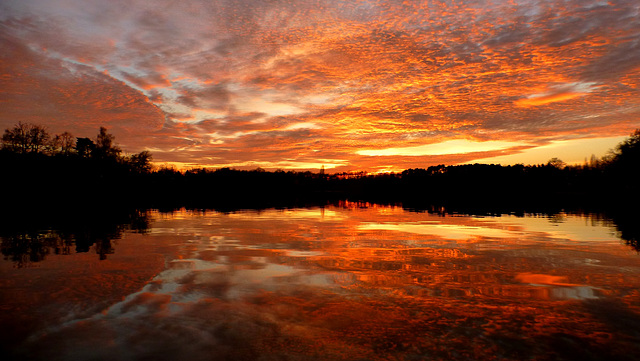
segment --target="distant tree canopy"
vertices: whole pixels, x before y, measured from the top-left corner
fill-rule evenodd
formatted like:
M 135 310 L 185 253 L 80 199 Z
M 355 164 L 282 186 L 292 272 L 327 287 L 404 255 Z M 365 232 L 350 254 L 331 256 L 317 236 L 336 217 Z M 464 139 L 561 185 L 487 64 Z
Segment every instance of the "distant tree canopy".
M 594 156 L 582 165 L 568 165 L 557 157 L 543 164 L 531 165 L 518 164 L 505 166 L 494 164 L 435 165 L 425 168 L 411 168 L 398 173 L 378 174 L 355 172 L 327 174 L 316 172 L 248 170 L 198 168 L 182 171 L 166 167 L 153 170 L 151 162 L 152 156 L 148 151 L 126 156 L 116 144 L 115 137 L 102 126 L 95 138 L 75 137 L 68 132 L 51 137 L 43 126 L 19 123 L 3 133 L 0 161 L 14 187 L 24 189 L 25 193 L 48 186 L 49 192 L 56 194 L 63 190 L 79 198 L 90 199 L 98 192 L 105 199 L 120 195 L 141 200 L 145 205 L 156 204 L 165 201 L 173 206 L 183 206 L 188 202 L 205 207 L 216 202 L 225 202 L 237 206 L 239 201 L 249 205 L 257 201 L 267 205 L 279 204 L 286 200 L 304 200 L 341 199 L 411 203 L 459 201 L 482 204 L 506 200 L 512 202 L 545 202 L 564 199 L 621 199 L 631 197 L 640 198 L 639 174 L 640 166 L 640 129 L 600 160 Z M 35 197 L 46 192 L 32 192 Z
M 44 149 L 50 138 L 43 126 L 24 123 L 19 123 L 12 128 L 6 130 L 2 137 L 3 148 L 19 153 L 39 153 Z
M 132 155 L 129 159 L 129 163 L 133 170 L 139 173 L 143 173 L 150 172 L 152 168 L 151 162 L 152 156 L 150 152 L 146 151 L 143 151 L 139 153 Z
M 19 123 L 13 127 L 6 129 L 2 137 L 2 149 L 11 153 L 22 154 L 36 154 L 59 157 L 76 157 L 110 162 L 119 164 L 133 172 L 142 173 L 151 171 L 151 162 L 152 156 L 147 150 L 130 156 L 123 156 L 122 151 L 115 143 L 115 136 L 109 133 L 105 127 L 100 128 L 95 140 L 85 137 L 77 138 L 67 131 L 50 137 L 44 126 L 25 123 Z
M 89 138 L 77 138 L 76 143 L 75 149 L 78 156 L 85 158 L 87 158 L 91 157 L 95 150 L 95 145 L 93 141 Z
M 55 153 L 55 152 L 59 151 L 62 155 L 69 155 L 74 150 L 74 146 L 76 142 L 76 138 L 70 133 L 66 131 L 59 135 L 55 135 L 51 143 L 51 151 Z
M 638 167 L 640 160 L 640 129 L 638 129 L 627 139 L 618 145 L 613 152 L 610 162 L 625 167 Z
M 560 159 L 556 157 L 554 157 L 547 162 L 547 165 L 560 169 L 564 168 L 566 165 L 566 163 Z
M 114 145 L 114 141 L 115 137 L 111 134 L 107 133 L 107 129 L 104 127 L 100 127 L 96 140 L 92 155 L 95 157 L 104 159 L 105 158 L 109 158 L 114 159 L 120 157 L 121 149 Z

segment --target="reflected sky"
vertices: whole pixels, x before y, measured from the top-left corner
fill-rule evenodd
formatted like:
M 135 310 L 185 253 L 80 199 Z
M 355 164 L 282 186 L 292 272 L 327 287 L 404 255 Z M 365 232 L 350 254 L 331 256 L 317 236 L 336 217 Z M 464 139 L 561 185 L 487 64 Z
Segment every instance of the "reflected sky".
M 609 227 L 590 225 L 591 221 L 587 218 L 575 216 L 558 215 L 553 218 L 546 216 L 537 216 L 520 217 L 509 215 L 503 215 L 497 220 L 484 218 L 464 217 L 465 225 L 457 222 L 449 222 L 447 218 L 440 218 L 436 220 L 416 222 L 393 222 L 363 223 L 358 228 L 364 230 L 384 230 L 438 236 L 448 239 L 466 240 L 476 238 L 511 238 L 534 233 L 540 237 L 551 238 L 557 241 L 587 242 L 591 241 L 604 242 L 615 242 L 615 232 Z
M 12 268 L 8 261 L 1 262 L 3 302 L 21 312 L 62 304 L 64 312 L 44 315 L 16 350 L 17 355 L 33 359 L 64 360 L 93 358 L 130 360 L 149 359 L 231 360 L 244 359 L 346 360 L 461 359 L 569 359 L 577 357 L 632 359 L 640 354 L 637 332 L 640 328 L 640 256 L 617 237 L 614 228 L 596 216 L 570 214 L 485 217 L 407 212 L 400 207 L 362 206 L 254 211 L 229 213 L 180 211 L 169 214 L 153 213 L 148 235 L 128 233 L 115 242 L 115 251 L 107 260 L 79 259 L 74 255 L 54 255 L 32 268 Z M 54 298 L 29 299 L 28 292 L 53 294 Z M 105 302 L 95 296 L 98 289 L 108 296 Z M 44 279 L 55 280 L 49 286 L 60 290 L 45 289 Z

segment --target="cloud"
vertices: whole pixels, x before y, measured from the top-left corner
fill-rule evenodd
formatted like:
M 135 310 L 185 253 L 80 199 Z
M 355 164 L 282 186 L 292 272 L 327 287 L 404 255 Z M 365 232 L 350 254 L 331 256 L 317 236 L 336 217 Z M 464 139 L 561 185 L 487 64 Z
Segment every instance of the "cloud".
M 523 146 L 522 143 L 499 141 L 491 141 L 481 142 L 465 140 L 449 140 L 443 142 L 432 144 L 398 148 L 391 148 L 371 150 L 360 150 L 355 153 L 368 156 L 414 156 L 437 155 L 447 155 L 502 150 L 510 148 Z
M 84 65 L 49 57 L 42 53 L 28 48 L 9 36 L 4 36 L 0 41 L 4 50 L 0 60 L 4 74 L 1 80 L 0 100 L 3 104 L 3 110 L 0 116 L 0 125 L 7 128 L 20 121 L 46 125 L 53 132 L 71 131 L 78 136 L 93 136 L 101 125 L 111 128 L 119 137 L 143 133 L 160 129 L 164 122 L 164 115 L 143 95 L 119 81 Z
M 516 100 L 515 104 L 521 107 L 538 106 L 556 102 L 562 102 L 586 95 L 594 90 L 594 83 L 572 83 L 570 84 L 553 85 L 548 91 L 542 93 L 532 94 L 524 98 Z
M 10 75 L 3 78 L 2 96 L 10 100 L 1 125 L 18 120 L 40 122 L 48 118 L 55 130 L 67 124 L 81 133 L 102 125 L 113 128 L 124 149 L 157 149 L 155 160 L 217 166 L 227 164 L 318 164 L 320 159 L 332 159 L 350 169 L 377 167 L 362 151 L 408 148 L 459 138 L 534 144 L 586 136 L 595 132 L 604 136 L 625 135 L 640 126 L 640 61 L 638 47 L 640 35 L 637 2 L 624 0 L 605 2 L 592 1 L 510 2 L 462 1 L 457 5 L 386 1 L 343 2 L 314 0 L 254 2 L 243 0 L 219 2 L 197 1 L 173 2 L 27 1 L 2 1 L 0 20 L 4 37 L 18 53 L 2 59 Z M 406 165 L 421 162 L 469 160 L 469 154 L 431 155 L 427 158 L 400 154 L 385 157 L 389 164 Z M 61 89 L 70 96 L 64 98 L 44 89 Z M 300 150 L 312 147 L 315 155 Z
M 160 73 L 140 75 L 136 75 L 125 72 L 122 72 L 122 77 L 129 82 L 140 88 L 145 90 L 149 90 L 160 87 L 164 87 L 171 86 L 171 82 L 162 74 Z

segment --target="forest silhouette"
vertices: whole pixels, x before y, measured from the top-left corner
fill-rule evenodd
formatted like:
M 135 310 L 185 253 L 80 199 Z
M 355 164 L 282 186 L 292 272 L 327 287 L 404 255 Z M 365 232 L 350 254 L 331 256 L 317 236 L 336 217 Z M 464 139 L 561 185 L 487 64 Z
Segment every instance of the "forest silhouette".
M 67 132 L 51 137 L 42 126 L 19 124 L 3 133 L 0 162 L 3 171 L 3 206 L 0 211 L 4 224 L 0 233 L 2 254 L 19 268 L 43 260 L 48 254 L 67 254 L 94 250 L 102 260 L 114 251 L 111 240 L 119 238 L 124 231 L 146 232 L 149 224 L 147 209 L 169 212 L 180 208 L 229 212 L 241 209 L 281 208 L 330 205 L 339 206 L 345 202 L 367 207 L 368 202 L 399 205 L 410 211 L 436 213 L 444 216 L 452 214 L 488 215 L 537 213 L 551 215 L 561 212 L 601 213 L 616 226 L 622 239 L 635 250 L 640 250 L 640 229 L 637 225 L 640 158 L 640 129 L 601 159 L 593 157 L 582 165 L 567 165 L 555 157 L 545 164 L 504 166 L 492 164 L 442 165 L 406 170 L 400 173 L 376 174 L 357 172 L 327 174 L 322 170 L 315 172 L 248 170 L 199 168 L 181 171 L 165 166 L 153 168 L 151 154 L 145 151 L 125 156 L 107 129 L 101 126 L 95 138 L 76 138 Z
M 638 199 L 640 168 L 640 130 L 636 130 L 631 136 L 602 158 L 593 157 L 581 165 L 567 165 L 556 157 L 545 164 L 529 165 L 518 164 L 505 166 L 494 164 L 443 165 L 409 169 L 398 173 L 378 174 L 355 172 L 327 174 L 322 169 L 318 172 L 251 170 L 197 168 L 181 171 L 166 166 L 152 167 L 152 154 L 146 151 L 126 156 L 116 144 L 114 136 L 102 126 L 94 139 L 73 137 L 68 131 L 51 137 L 43 126 L 20 123 L 4 131 L 0 153 L 0 166 L 3 170 L 5 207 L 31 208 L 36 207 L 52 208 L 69 206 L 76 208 L 85 206 L 100 207 L 127 205 L 144 208 L 257 208 L 306 205 L 341 200 L 398 203 L 418 209 L 435 205 L 455 205 L 459 207 L 542 207 L 578 205 L 582 207 L 635 205 Z

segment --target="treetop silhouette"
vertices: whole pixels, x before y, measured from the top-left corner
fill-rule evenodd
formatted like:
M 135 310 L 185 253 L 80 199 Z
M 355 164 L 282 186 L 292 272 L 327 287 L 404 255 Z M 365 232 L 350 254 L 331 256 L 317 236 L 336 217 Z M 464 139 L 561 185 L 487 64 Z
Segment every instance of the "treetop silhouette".
M 113 134 L 109 133 L 105 127 L 100 127 L 95 140 L 84 137 L 75 138 L 72 134 L 66 131 L 51 137 L 43 126 L 26 123 L 19 123 L 12 128 L 6 129 L 2 137 L 2 149 L 17 154 L 39 154 L 51 156 L 73 156 L 103 161 L 108 160 L 122 165 L 135 172 L 149 172 L 152 167 L 151 163 L 152 155 L 147 150 L 130 156 L 122 156 L 122 151 L 115 143 L 115 138 Z
M 272 172 L 261 169 L 249 170 L 198 168 L 181 171 L 164 167 L 152 169 L 152 153 L 145 151 L 128 156 L 115 144 L 115 137 L 102 126 L 95 138 L 75 138 L 68 132 L 50 137 L 44 127 L 20 123 L 14 127 L 6 130 L 2 138 L 1 165 L 5 170 L 13 189 L 22 189 L 28 194 L 40 189 L 38 194 L 66 192 L 84 200 L 94 196 L 104 198 L 108 195 L 116 199 L 135 199 L 145 206 L 167 203 L 171 206 L 183 206 L 196 203 L 202 207 L 222 202 L 232 205 L 253 203 L 272 204 L 295 200 L 311 200 L 315 201 L 344 199 L 370 201 L 429 203 L 453 200 L 470 203 L 489 203 L 507 201 L 514 203 L 535 201 L 541 203 L 566 199 L 585 201 L 596 199 L 612 202 L 638 196 L 640 189 L 637 180 L 640 175 L 640 129 L 600 160 L 594 157 L 583 165 L 568 165 L 557 157 L 544 164 L 530 165 L 519 164 L 506 166 L 495 164 L 436 165 L 425 168 L 411 168 L 400 173 L 370 174 L 363 172 L 348 172 L 329 174 L 279 170 Z

